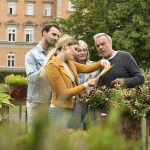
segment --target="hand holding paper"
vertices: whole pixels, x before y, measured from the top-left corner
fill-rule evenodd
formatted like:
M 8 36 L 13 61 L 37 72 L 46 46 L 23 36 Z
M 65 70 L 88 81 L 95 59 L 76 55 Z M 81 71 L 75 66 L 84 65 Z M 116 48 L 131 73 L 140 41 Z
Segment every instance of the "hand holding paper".
M 111 65 L 108 67 L 106 67 L 102 70 L 103 71 L 99 73 L 101 74 L 98 74 L 98 77 L 97 75 L 96 80 L 98 80 L 100 76 L 101 76 L 111 69 L 115 64 Z
M 107 60 L 100 60 L 101 65 L 105 68 L 112 66 L 111 65 L 109 61 Z

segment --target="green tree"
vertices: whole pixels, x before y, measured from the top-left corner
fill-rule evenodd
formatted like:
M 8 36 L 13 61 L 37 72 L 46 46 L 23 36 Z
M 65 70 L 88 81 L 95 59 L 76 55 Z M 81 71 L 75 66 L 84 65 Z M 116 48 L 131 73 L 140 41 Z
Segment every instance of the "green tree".
M 117 0 L 113 0 L 113 3 L 111 9 L 109 9 L 107 17 L 108 23 L 109 32 L 111 33 L 113 40 L 116 49 L 120 49 L 128 51 L 134 56 L 138 63 L 142 65 L 144 67 L 150 67 L 150 63 L 149 59 L 150 55 L 150 46 L 149 42 L 150 36 L 150 18 L 149 14 L 150 6 L 150 1 L 146 0 L 145 1 L 137 0 L 129 0 L 122 2 L 117 2 Z M 109 6 L 111 2 L 110 0 L 109 4 Z
M 91 58 L 94 60 L 99 59 L 98 54 L 95 50 L 94 42 L 93 37 L 95 33 L 100 32 L 105 32 L 107 31 L 107 27 L 105 21 L 106 16 L 105 11 L 107 3 L 107 0 L 72 0 L 72 2 L 75 6 L 76 11 L 75 11 L 73 15 L 71 15 L 69 19 L 65 20 L 64 19 L 60 19 L 59 22 L 62 26 L 64 32 L 75 36 L 80 39 L 82 39 L 87 42 L 90 50 Z
M 149 42 L 150 36 L 150 18 L 149 14 L 150 6 L 150 0 L 121 0 L 123 1 L 117 0 L 72 0 L 72 2 L 75 6 L 76 11 L 72 14 L 68 20 L 60 19 L 59 22 L 62 26 L 64 32 L 76 36 L 77 38 L 85 40 L 88 44 L 90 49 L 91 57 L 94 60 L 100 59 L 99 58 L 96 52 L 93 39 L 93 35 L 100 32 L 104 32 L 109 34 L 112 37 L 114 49 L 119 50 L 117 49 L 128 51 L 133 55 L 138 63 L 144 67 L 150 67 L 150 59 L 149 61 L 150 53 L 150 46 Z

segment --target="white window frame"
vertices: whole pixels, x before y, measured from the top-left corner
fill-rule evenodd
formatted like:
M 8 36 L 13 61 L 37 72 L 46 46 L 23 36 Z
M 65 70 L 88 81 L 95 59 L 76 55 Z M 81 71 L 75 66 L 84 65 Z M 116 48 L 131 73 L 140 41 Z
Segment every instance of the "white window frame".
M 43 7 L 43 16 L 51 16 L 51 5 L 49 4 L 44 4 Z
M 8 3 L 8 14 L 13 15 L 17 14 L 16 13 L 16 3 L 14 2 L 10 2 L 12 3 Z
M 7 37 L 9 38 L 7 38 L 9 42 L 15 42 L 17 38 L 17 30 L 16 26 L 11 26 L 11 25 L 7 27 Z
M 74 4 L 71 3 L 71 1 L 68 1 L 68 11 L 75 11 Z
M 26 28 L 25 26 L 25 42 L 31 43 L 34 42 L 34 29 L 35 31 L 34 27 L 30 26 L 32 27 L 27 26 Z M 28 37 L 27 38 L 27 36 L 28 36 Z
M 15 67 L 15 63 L 16 62 L 15 58 L 16 60 L 15 55 L 14 53 L 8 53 L 7 56 L 7 67 L 10 68 L 14 68 Z
M 26 15 L 33 16 L 34 14 L 34 4 L 30 3 L 27 3 L 26 6 Z

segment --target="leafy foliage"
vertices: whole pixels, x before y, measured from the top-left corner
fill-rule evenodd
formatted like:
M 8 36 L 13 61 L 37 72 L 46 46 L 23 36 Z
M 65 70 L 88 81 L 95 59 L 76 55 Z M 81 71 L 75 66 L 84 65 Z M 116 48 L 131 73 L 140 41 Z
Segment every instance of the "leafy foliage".
M 88 150 L 98 149 L 107 150 L 111 148 L 111 150 L 124 150 L 131 149 L 138 150 L 139 146 L 138 148 L 137 142 L 131 145 L 118 130 L 119 124 L 119 114 L 117 110 L 111 110 L 111 112 L 107 122 L 104 124 L 98 124 L 92 127 L 87 131 L 83 131 L 77 130 L 79 131 L 68 129 L 59 131 L 54 128 L 50 125 L 46 125 L 45 121 L 42 114 L 39 115 L 33 131 L 29 133 L 24 133 L 24 130 L 17 124 L 13 124 L 13 123 L 8 126 L 1 126 L 0 131 L 0 139 L 1 150 L 12 150 L 16 150 L 19 146 L 19 150 L 34 150 L 32 149 L 41 150 L 73 150 L 77 149 Z
M 3 106 L 15 107 L 14 106 L 14 105 L 10 103 L 9 98 L 10 100 L 10 96 L 4 93 L 1 93 L 0 91 L 0 124 L 3 118 Z
M 4 80 L 6 76 L 13 74 L 15 75 L 19 75 L 26 76 L 26 75 L 25 71 L 20 71 L 13 69 L 14 70 L 1 69 L 0 72 L 0 83 L 4 83 Z
M 4 93 L 0 93 L 0 109 L 2 106 L 3 105 L 14 107 L 14 105 L 9 102 L 10 96 Z
M 93 91 L 88 95 L 83 97 L 83 98 L 81 101 L 81 103 L 86 103 L 89 107 L 89 109 L 94 110 L 104 110 L 108 111 L 110 107 L 114 107 L 116 109 L 122 109 L 122 114 L 125 116 L 129 116 L 133 118 L 148 117 L 147 115 L 150 111 L 150 87 L 145 85 L 146 86 L 133 88 L 131 89 L 126 89 L 121 87 L 113 88 L 115 89 L 110 89 L 104 86 L 100 87 Z
M 27 85 L 28 83 L 27 77 L 23 77 L 25 76 L 11 74 L 11 75 L 6 76 L 5 79 L 5 83 L 8 84 L 16 84 L 23 85 Z
M 70 16 L 70 18 L 66 20 L 61 18 L 58 22 L 62 27 L 64 32 L 75 36 L 80 39 L 85 40 L 88 44 L 90 50 L 91 58 L 94 60 L 100 59 L 95 52 L 95 48 L 94 44 L 93 37 L 96 33 L 103 32 L 107 33 L 112 37 L 114 49 L 118 50 L 118 49 L 127 51 L 131 53 L 135 58 L 139 64 L 144 67 L 150 67 L 150 59 L 149 61 L 150 53 L 150 47 L 149 43 L 150 35 L 150 18 L 149 14 L 150 6 L 150 1 L 148 0 L 143 1 L 139 0 L 126 0 L 121 1 L 115 0 L 77 0 L 72 0 L 72 2 L 75 6 L 76 10 L 74 14 Z

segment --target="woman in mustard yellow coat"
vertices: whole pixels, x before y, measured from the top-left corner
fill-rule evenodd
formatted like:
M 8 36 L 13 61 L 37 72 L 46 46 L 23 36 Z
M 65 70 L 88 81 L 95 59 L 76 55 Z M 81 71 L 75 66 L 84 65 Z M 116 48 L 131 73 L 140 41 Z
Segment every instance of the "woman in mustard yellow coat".
M 78 48 L 78 41 L 74 38 L 68 35 L 63 35 L 60 39 L 57 44 L 56 48 L 52 50 L 48 57 L 44 70 L 45 75 L 52 89 L 52 94 L 50 108 L 50 118 L 55 122 L 55 126 L 58 125 L 59 127 L 66 128 L 75 128 L 73 127 L 75 123 L 74 121 L 74 123 L 70 121 L 70 118 L 72 118 L 75 105 L 75 101 L 78 101 L 79 95 L 81 93 L 91 86 L 94 86 L 96 81 L 95 79 L 90 80 L 82 84 L 79 83 L 78 74 L 79 73 L 81 72 L 88 73 L 92 72 L 101 68 L 110 66 L 109 62 L 105 60 L 96 62 L 96 63 L 85 65 L 78 63 L 74 61 L 74 57 Z M 66 115 L 63 114 L 68 114 Z

